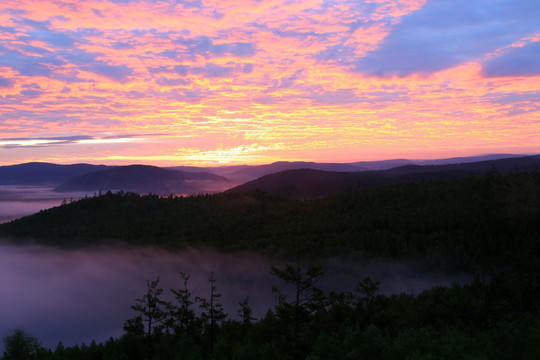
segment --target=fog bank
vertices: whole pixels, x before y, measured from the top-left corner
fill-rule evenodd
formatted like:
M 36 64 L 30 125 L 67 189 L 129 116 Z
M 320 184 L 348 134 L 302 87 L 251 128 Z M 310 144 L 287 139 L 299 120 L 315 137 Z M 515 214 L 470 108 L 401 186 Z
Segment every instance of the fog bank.
M 209 291 L 208 281 L 211 271 L 215 272 L 216 285 L 229 318 L 237 319 L 238 302 L 249 296 L 256 318 L 262 317 L 267 310 L 276 304 L 271 289 L 272 285 L 284 286 L 278 280 L 268 274 L 271 264 L 280 265 L 279 263 L 258 255 L 242 253 L 221 253 L 211 250 L 191 250 L 175 253 L 153 248 L 99 248 L 87 250 L 63 250 L 40 246 L 24 246 L 0 245 L 0 283 L 2 287 L 0 306 L 0 336 L 4 336 L 14 328 L 21 327 L 38 338 L 43 345 L 54 348 L 60 339 L 65 345 L 88 343 L 94 338 L 97 342 L 122 335 L 122 326 L 125 320 L 134 316 L 129 306 L 146 292 L 146 280 L 154 280 L 159 276 L 164 293 L 169 294 L 169 287 L 178 288 L 183 285 L 179 274 L 181 270 L 191 276 L 189 286 L 195 296 L 208 297 Z M 326 275 L 320 285 L 327 290 L 353 290 L 358 280 L 368 276 L 381 282 L 381 293 L 418 292 L 435 285 L 448 285 L 454 280 L 464 280 L 429 274 L 421 274 L 403 264 L 375 261 L 363 264 L 344 262 L 334 259 L 326 263 Z
M 61 205 L 63 201 L 73 201 L 81 198 L 89 194 L 79 192 L 65 193 L 59 193 L 52 191 L 52 187 L 23 186 L 0 185 L 0 223 L 6 222 L 44 210 L 52 207 Z

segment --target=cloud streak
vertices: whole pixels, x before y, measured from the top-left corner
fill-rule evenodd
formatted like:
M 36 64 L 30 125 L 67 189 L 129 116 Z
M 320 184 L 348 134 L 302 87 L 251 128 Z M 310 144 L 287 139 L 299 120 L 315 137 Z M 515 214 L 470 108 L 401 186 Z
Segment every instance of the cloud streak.
M 121 143 L 147 141 L 146 139 L 138 136 L 130 135 L 96 137 L 84 135 L 76 135 L 74 136 L 46 137 L 38 138 L 0 138 L 0 148 L 33 147 L 41 147 L 62 145 L 71 144 L 100 144 Z
M 267 162 L 277 160 L 353 161 L 397 157 L 449 157 L 491 152 L 540 152 L 535 136 L 540 134 L 540 115 L 536 99 L 525 95 L 539 92 L 540 6 L 536 0 L 453 0 L 341 0 L 329 1 L 285 0 L 220 2 L 207 0 L 173 2 L 96 0 L 74 3 L 52 1 L 6 0 L 0 4 L 0 131 L 2 138 L 0 158 L 6 163 L 40 160 L 127 162 L 150 158 L 156 164 L 244 162 Z M 107 132 L 120 139 L 122 134 L 133 134 L 137 141 L 97 141 Z M 244 134 L 242 142 L 229 147 L 221 145 L 236 134 Z M 61 138 L 83 133 L 91 139 L 77 141 Z M 178 154 L 178 148 L 189 149 L 189 159 Z M 249 158 L 234 149 L 251 149 Z M 143 136 L 149 133 L 169 134 L 159 138 Z

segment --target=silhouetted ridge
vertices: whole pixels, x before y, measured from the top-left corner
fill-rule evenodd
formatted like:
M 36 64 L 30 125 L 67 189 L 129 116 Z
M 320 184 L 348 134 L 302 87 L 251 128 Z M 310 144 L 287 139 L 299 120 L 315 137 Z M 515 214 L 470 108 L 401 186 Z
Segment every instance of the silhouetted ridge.
M 107 192 L 100 196 L 93 196 L 59 206 L 0 225 L 0 237 L 23 238 L 45 243 L 72 246 L 118 240 L 141 245 L 159 245 L 175 248 L 186 246 L 210 246 L 223 250 L 247 250 L 294 257 L 297 253 L 329 256 L 343 254 L 368 254 L 375 257 L 418 257 L 438 253 L 457 261 L 475 261 L 470 252 L 487 248 L 492 252 L 495 246 L 503 256 L 509 247 L 515 246 L 516 256 L 526 254 L 522 246 L 538 243 L 540 207 L 540 172 L 525 172 L 505 175 L 481 175 L 458 179 L 393 185 L 308 200 L 289 198 L 258 191 L 229 192 L 212 195 L 177 197 L 142 196 L 131 192 Z M 304 171 L 320 181 L 337 174 L 308 170 Z M 290 180 L 294 179 L 294 172 L 286 172 Z
M 363 170 L 363 168 L 350 164 L 342 163 L 325 163 L 307 162 L 297 161 L 293 162 L 279 161 L 270 164 L 254 166 L 249 166 L 238 170 L 233 173 L 234 176 L 252 178 L 256 178 L 278 172 L 289 170 L 311 169 L 316 170 L 339 172 L 355 172 Z
M 47 185 L 52 186 L 57 185 L 71 178 L 100 170 L 109 168 L 108 166 L 102 165 L 81 164 L 63 165 L 50 163 L 34 162 L 21 164 L 5 166 L 0 166 L 0 185 Z
M 76 177 L 65 182 L 54 189 L 58 192 L 83 191 L 99 191 L 122 190 L 140 193 L 169 194 L 188 194 L 195 191 L 186 181 L 185 174 L 178 171 L 168 170 L 153 166 L 143 165 L 131 165 L 127 166 L 121 166 L 91 173 Z M 186 177 L 192 179 L 192 175 Z
M 495 174 L 505 174 L 511 172 L 518 172 L 537 171 L 540 167 L 540 155 L 523 157 L 491 160 L 471 163 L 440 165 L 404 165 L 387 170 L 352 172 L 331 172 L 308 169 L 290 170 L 268 175 L 233 188 L 227 191 L 248 191 L 259 190 L 275 194 L 300 198 L 312 198 L 353 191 L 364 188 L 379 187 L 387 185 L 462 178 L 470 176 L 490 173 Z

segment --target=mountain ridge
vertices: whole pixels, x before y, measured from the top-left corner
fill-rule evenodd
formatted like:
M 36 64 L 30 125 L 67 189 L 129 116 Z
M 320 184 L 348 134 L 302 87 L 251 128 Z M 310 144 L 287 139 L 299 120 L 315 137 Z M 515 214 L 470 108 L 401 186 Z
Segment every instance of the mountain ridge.
M 257 187 L 262 189 L 268 186 L 259 184 L 270 179 L 276 183 L 272 185 L 278 193 L 298 196 L 298 187 L 305 186 L 311 189 L 301 196 L 323 196 L 334 192 L 323 189 L 334 186 L 337 192 L 347 191 L 359 188 L 355 182 L 362 181 L 366 186 L 404 181 L 416 181 L 423 176 L 410 174 L 435 172 L 472 171 L 463 169 L 477 165 L 465 165 L 477 160 L 492 161 L 510 161 L 513 167 L 520 162 L 520 155 L 506 154 L 491 154 L 488 155 L 429 160 L 418 160 L 396 159 L 347 163 L 320 163 L 305 161 L 282 161 L 261 165 L 231 165 L 215 167 L 180 166 L 159 167 L 150 165 L 135 165 L 118 166 L 83 164 L 85 163 L 65 165 L 43 162 L 37 162 L 0 166 L 0 185 L 43 186 L 54 187 L 58 192 L 71 191 L 123 190 L 145 193 L 170 194 L 214 193 L 236 188 L 240 186 L 250 187 L 253 181 L 259 181 Z M 139 173 L 131 171 L 129 175 L 121 175 L 120 172 L 127 172 L 130 166 L 146 166 L 146 171 Z M 298 174 L 274 175 L 269 178 L 257 180 L 266 176 L 280 173 L 285 171 L 298 171 Z M 277 189 L 278 185 L 284 186 L 285 177 L 291 178 L 286 190 Z M 340 175 L 301 171 L 307 169 L 325 172 L 344 173 Z M 443 178 L 447 175 L 430 174 L 422 177 Z M 343 175 L 364 172 L 360 178 L 355 180 L 358 175 Z M 106 170 L 105 173 L 91 175 L 89 174 Z M 388 173 L 377 173 L 381 171 L 388 171 Z M 436 168 L 432 166 L 447 166 Z M 153 175 L 146 174 L 151 171 Z
M 191 181 L 227 181 L 227 179 L 214 174 L 202 172 L 193 173 L 183 172 L 176 170 L 170 170 L 158 167 L 147 165 L 136 165 L 120 166 L 89 173 L 70 179 L 54 188 L 55 192 L 90 191 L 102 191 L 121 190 L 142 193 L 154 193 L 159 195 L 176 194 L 186 194 L 197 193 L 198 189 Z
M 537 171 L 540 167 L 540 154 L 531 156 L 508 158 L 456 164 L 434 165 L 418 165 L 412 164 L 396 167 L 386 170 L 378 170 L 354 172 L 330 172 L 312 169 L 304 169 L 288 170 L 267 175 L 227 190 L 228 192 L 258 190 L 274 194 L 299 198 L 307 198 L 322 197 L 364 188 L 377 187 L 402 183 L 416 183 L 424 181 L 455 179 L 475 175 L 483 175 L 491 172 L 504 174 L 511 172 Z
M 73 177 L 83 175 L 95 171 L 111 168 L 113 166 L 99 165 L 95 165 L 83 163 L 65 165 L 43 162 L 32 162 L 13 165 L 0 166 L 0 185 L 45 185 L 54 186 Z

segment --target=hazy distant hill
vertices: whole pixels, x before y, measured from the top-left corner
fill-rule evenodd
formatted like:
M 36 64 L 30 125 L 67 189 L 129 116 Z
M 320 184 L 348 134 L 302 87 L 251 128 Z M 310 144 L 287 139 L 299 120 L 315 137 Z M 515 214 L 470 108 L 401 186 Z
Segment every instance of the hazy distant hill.
M 61 192 L 80 191 L 96 191 L 121 190 L 142 193 L 150 193 L 163 195 L 170 194 L 185 194 L 196 193 L 200 190 L 191 182 L 210 180 L 214 181 L 218 180 L 226 182 L 225 178 L 212 174 L 203 172 L 195 173 L 190 173 L 164 169 L 158 167 L 143 165 L 131 165 L 129 166 L 121 166 L 91 173 L 76 177 L 69 180 L 56 187 L 55 191 Z
M 507 173 L 511 171 L 519 172 L 534 171 L 540 170 L 540 155 L 515 157 L 492 160 L 487 160 L 475 162 L 449 163 L 438 165 L 407 165 L 394 168 L 387 170 L 388 173 L 393 174 L 427 173 L 431 173 L 435 176 L 439 176 L 446 179 L 446 176 L 456 176 L 467 175 L 472 173 L 476 174 L 483 173 L 490 171 L 494 172 Z
M 490 154 L 488 155 L 466 157 L 457 157 L 441 159 L 425 160 L 395 159 L 375 161 L 363 161 L 350 163 L 351 165 L 360 167 L 366 170 L 386 170 L 397 167 L 408 165 L 437 165 L 460 164 L 485 161 L 490 160 L 495 160 L 509 158 L 523 157 L 523 155 L 507 154 Z
M 263 176 L 285 171 L 290 170 L 309 169 L 333 172 L 354 172 L 374 170 L 385 170 L 406 165 L 437 165 L 466 163 L 507 158 L 520 157 L 523 155 L 501 154 L 491 154 L 489 155 L 428 160 L 393 159 L 377 161 L 364 161 L 349 163 L 322 163 L 298 161 L 280 161 L 269 164 L 259 165 L 243 165 L 227 166 L 207 167 L 179 166 L 166 168 L 188 172 L 203 171 L 223 176 L 238 184 L 257 179 Z
M 204 167 L 192 166 L 182 166 L 164 167 L 165 169 L 172 170 L 187 172 L 206 172 L 218 175 L 227 177 L 226 173 L 227 174 L 231 174 L 241 169 L 243 169 L 251 166 L 248 165 L 228 165 L 226 166 L 208 166 Z
M 405 183 L 414 183 L 426 181 L 462 178 L 475 174 L 485 174 L 491 172 L 495 174 L 504 174 L 512 171 L 517 172 L 536 171 L 540 170 L 540 155 L 502 159 L 460 164 L 438 165 L 406 165 L 387 170 L 352 172 L 332 172 L 309 169 L 289 170 L 264 176 L 231 189 L 228 191 L 246 191 L 261 190 L 270 193 L 301 198 L 309 198 L 320 197 L 359 189 Z
M 0 166 L 0 185 L 42 185 L 55 186 L 71 178 L 92 172 L 109 168 L 108 166 L 102 165 L 79 164 L 67 165 L 62 165 L 49 163 L 33 162 L 23 164 L 4 166 Z
M 357 187 L 358 180 L 367 184 L 382 185 L 395 182 L 396 175 L 400 175 L 399 183 L 404 174 L 453 171 L 462 172 L 478 171 L 475 164 L 472 170 L 462 166 L 466 163 L 479 160 L 507 158 L 507 165 L 498 165 L 508 171 L 508 166 L 512 167 L 520 163 L 516 155 L 497 154 L 482 156 L 433 160 L 416 160 L 398 159 L 349 163 L 282 162 L 255 166 L 242 165 L 210 167 L 181 166 L 162 168 L 160 173 L 157 169 L 151 174 L 141 170 L 128 170 L 124 167 L 84 164 L 62 165 L 47 163 L 30 163 L 0 167 L 0 185 L 49 186 L 58 186 L 58 191 L 75 191 L 114 190 L 121 189 L 133 191 L 148 192 L 210 193 L 219 192 L 264 176 L 291 170 L 311 169 L 324 172 L 355 173 L 361 171 L 394 169 L 389 174 L 375 173 L 358 177 L 347 175 L 331 175 L 314 172 L 296 174 L 276 175 L 261 181 L 268 183 L 261 185 L 259 180 L 257 187 L 264 188 L 269 186 L 282 193 L 277 187 L 288 185 L 287 193 L 327 194 L 329 190 L 323 190 L 333 188 L 332 192 L 340 192 Z M 462 163 L 459 168 L 431 168 L 432 164 L 455 164 Z M 120 170 L 89 176 L 84 179 L 84 175 L 104 170 L 116 169 Z M 444 178 L 448 175 L 432 174 L 433 178 Z M 418 181 L 418 174 L 405 181 Z M 306 186 L 302 181 L 310 181 Z M 291 181 L 296 184 L 285 184 Z
M 464 157 L 456 157 L 440 159 L 424 160 L 413 160 L 413 163 L 417 165 L 438 165 L 459 164 L 488 161 L 493 160 L 498 160 L 515 158 L 524 157 L 524 155 L 508 154 L 489 154 L 485 155 L 474 156 Z
M 333 163 L 300 162 L 302 161 L 291 162 L 281 161 L 269 164 L 256 166 L 247 166 L 231 173 L 230 177 L 240 178 L 248 180 L 259 178 L 259 177 L 287 170 L 302 169 L 309 169 L 338 172 L 356 172 L 365 170 L 365 168 L 349 164 Z

